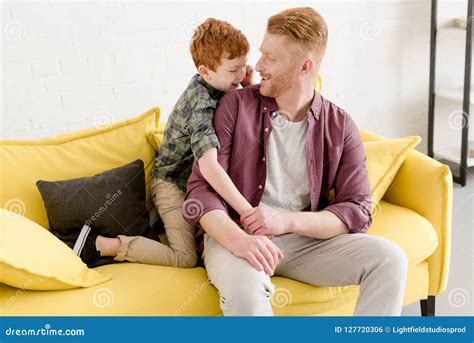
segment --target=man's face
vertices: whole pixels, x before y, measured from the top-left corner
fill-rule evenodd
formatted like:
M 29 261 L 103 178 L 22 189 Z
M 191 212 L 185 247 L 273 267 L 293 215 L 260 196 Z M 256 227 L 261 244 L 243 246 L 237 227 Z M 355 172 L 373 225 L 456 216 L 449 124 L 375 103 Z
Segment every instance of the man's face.
M 292 88 L 297 80 L 300 61 L 302 57 L 301 48 L 296 44 L 283 35 L 271 34 L 267 32 L 264 37 L 262 44 L 260 48 L 261 56 L 256 66 L 256 70 L 262 77 L 260 89 L 260 93 L 265 96 L 274 97 L 280 96 Z
M 246 67 L 247 59 L 246 54 L 237 58 L 231 60 L 224 58 L 221 59 L 221 63 L 215 72 L 211 70 L 208 71 L 210 78 L 209 83 L 217 89 L 226 92 L 236 89 L 240 86 L 240 82 L 244 79 L 246 71 Z

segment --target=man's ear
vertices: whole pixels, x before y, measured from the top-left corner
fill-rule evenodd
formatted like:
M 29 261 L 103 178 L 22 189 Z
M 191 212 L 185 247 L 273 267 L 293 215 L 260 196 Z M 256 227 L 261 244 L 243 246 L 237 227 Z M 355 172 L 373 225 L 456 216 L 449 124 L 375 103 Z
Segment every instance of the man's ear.
M 312 73 L 314 71 L 315 65 L 314 61 L 313 60 L 308 58 L 307 60 L 306 58 L 302 66 L 301 71 L 304 74 Z
M 197 69 L 200 76 L 204 78 L 205 82 L 206 80 L 207 82 L 211 80 L 211 77 L 209 71 L 207 67 L 203 65 L 200 65 Z

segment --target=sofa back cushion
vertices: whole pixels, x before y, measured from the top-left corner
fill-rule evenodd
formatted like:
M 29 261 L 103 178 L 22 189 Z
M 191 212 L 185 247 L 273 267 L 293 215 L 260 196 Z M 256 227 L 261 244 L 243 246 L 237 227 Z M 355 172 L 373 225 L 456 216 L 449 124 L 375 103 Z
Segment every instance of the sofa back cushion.
M 382 140 L 386 139 L 384 137 L 371 132 L 363 129 L 359 129 L 359 133 L 363 142 L 376 141 Z
M 145 165 L 145 178 L 147 187 L 146 204 L 150 204 L 149 186 L 155 154 L 157 148 L 154 137 L 159 133 L 159 120 L 160 112 L 158 108 L 154 108 L 137 117 L 120 121 L 106 127 L 88 129 L 77 132 L 56 137 L 37 140 L 17 141 L 0 141 L 0 207 L 15 212 L 32 220 L 48 229 L 48 220 L 42 198 L 35 184 L 39 179 L 52 181 L 69 179 L 90 176 L 118 167 L 141 158 Z

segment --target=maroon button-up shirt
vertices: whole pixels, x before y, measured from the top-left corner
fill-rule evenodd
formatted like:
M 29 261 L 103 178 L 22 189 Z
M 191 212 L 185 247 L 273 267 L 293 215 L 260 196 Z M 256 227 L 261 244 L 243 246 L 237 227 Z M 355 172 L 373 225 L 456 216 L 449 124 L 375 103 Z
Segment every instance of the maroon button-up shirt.
M 347 226 L 351 233 L 365 232 L 372 222 L 371 211 L 371 194 L 365 162 L 364 148 L 356 125 L 346 112 L 315 92 L 311 105 L 308 111 L 309 121 L 308 134 L 306 142 L 306 157 L 311 206 L 306 210 L 314 211 L 327 210 L 337 215 Z M 264 96 L 259 93 L 259 85 L 229 92 L 220 101 L 214 117 L 214 125 L 221 147 L 218 153 L 218 160 L 237 188 L 253 207 L 258 207 L 263 194 L 266 178 L 266 158 L 268 140 L 272 130 L 271 117 L 278 107 L 274 98 Z M 240 226 L 240 216 L 220 197 L 206 181 L 200 172 L 197 162 L 195 161 L 188 181 L 186 198 L 183 204 L 183 215 L 190 224 L 197 225 L 202 215 L 212 210 L 223 210 Z M 204 232 L 201 227 L 197 234 L 198 251 L 202 252 L 202 236 Z M 329 193 L 334 188 L 334 199 L 330 200 Z

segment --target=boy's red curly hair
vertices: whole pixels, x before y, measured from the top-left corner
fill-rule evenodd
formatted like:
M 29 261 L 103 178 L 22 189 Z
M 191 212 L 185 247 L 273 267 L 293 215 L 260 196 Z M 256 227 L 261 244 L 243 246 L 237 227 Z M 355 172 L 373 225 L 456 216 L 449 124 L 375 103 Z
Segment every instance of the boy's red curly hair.
M 249 49 L 249 44 L 246 38 L 241 31 L 237 29 L 227 22 L 219 20 L 213 18 L 209 18 L 196 29 L 193 35 L 190 45 L 190 50 L 194 63 L 197 69 L 201 64 L 215 72 L 221 63 L 221 58 L 232 59 L 248 54 Z

